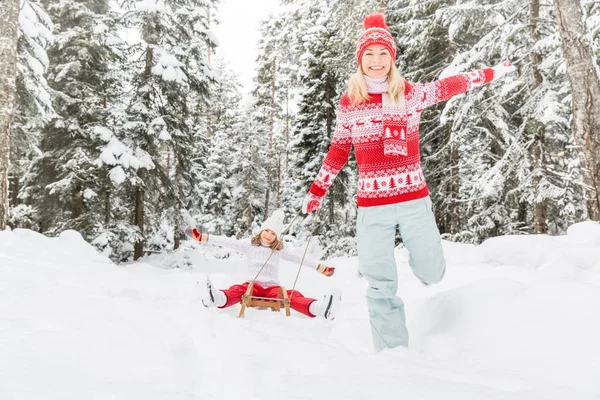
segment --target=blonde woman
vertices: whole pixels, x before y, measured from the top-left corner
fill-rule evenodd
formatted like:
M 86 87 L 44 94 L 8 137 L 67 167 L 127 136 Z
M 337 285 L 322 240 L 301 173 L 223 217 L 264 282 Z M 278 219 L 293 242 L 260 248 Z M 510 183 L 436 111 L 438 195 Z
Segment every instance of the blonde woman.
M 348 92 L 340 99 L 335 130 L 331 145 L 320 170 L 302 204 L 303 213 L 308 213 L 319 209 L 326 192 L 345 163 L 353 145 L 359 171 L 357 202 L 357 239 L 359 270 L 369 283 L 366 296 L 375 351 L 401 346 L 408 346 L 409 339 L 405 321 L 404 302 L 397 295 L 398 282 L 394 248 L 396 226 L 410 255 L 409 263 L 416 277 L 426 285 L 439 282 L 444 276 L 446 268 L 439 231 L 435 221 L 428 189 L 420 164 L 419 125 L 421 113 L 425 108 L 485 84 L 515 69 L 509 62 L 490 68 L 486 68 L 428 83 L 413 83 L 403 80 L 395 65 L 396 45 L 382 14 L 378 13 L 367 16 L 364 21 L 364 29 L 356 45 L 357 72 L 349 79 Z

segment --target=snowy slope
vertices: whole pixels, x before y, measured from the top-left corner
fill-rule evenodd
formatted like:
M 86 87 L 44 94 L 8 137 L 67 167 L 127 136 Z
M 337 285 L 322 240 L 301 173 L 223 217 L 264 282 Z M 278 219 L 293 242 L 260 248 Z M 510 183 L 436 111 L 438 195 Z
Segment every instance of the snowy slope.
M 159 255 L 134 264 L 119 267 L 100 255 L 75 232 L 69 231 L 56 238 L 47 238 L 30 230 L 0 231 L 0 400 L 11 399 L 128 399 L 260 399 L 278 396 L 288 399 L 354 399 L 377 398 L 423 399 L 600 399 L 600 226 L 592 221 L 573 226 L 565 237 L 527 236 L 494 238 L 478 246 L 444 243 L 449 266 L 443 283 L 425 288 L 411 274 L 405 249 L 397 249 L 400 284 L 399 293 L 405 302 L 412 348 L 390 350 L 375 354 L 372 349 L 364 292 L 367 283 L 356 275 L 357 258 L 329 260 L 338 269 L 331 279 L 303 269 L 296 287 L 308 297 L 320 297 L 333 285 L 343 290 L 342 310 L 335 322 L 308 318 L 295 313 L 288 318 L 270 311 L 248 310 L 245 319 L 236 319 L 239 307 L 222 310 L 202 308 L 196 286 L 208 273 L 219 288 L 245 280 L 244 260 L 233 252 L 227 259 L 215 258 L 227 252 L 186 243 L 181 251 Z M 291 289 L 298 266 L 284 263 L 283 284 Z M 190 269 L 172 269 L 167 266 L 191 264 Z

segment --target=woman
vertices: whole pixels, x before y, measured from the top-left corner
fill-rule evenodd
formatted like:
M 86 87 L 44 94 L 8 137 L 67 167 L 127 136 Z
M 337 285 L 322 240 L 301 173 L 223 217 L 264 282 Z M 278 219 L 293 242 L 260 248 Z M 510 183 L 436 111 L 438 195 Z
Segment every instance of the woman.
M 375 351 L 408 345 L 408 334 L 405 322 L 404 303 L 397 295 L 397 273 L 394 251 L 395 232 L 397 227 L 410 254 L 409 263 L 415 275 L 426 285 L 439 282 L 444 276 L 446 265 L 442 248 L 440 234 L 435 221 L 428 189 L 421 169 L 418 127 L 421 113 L 427 107 L 487 83 L 515 69 L 509 62 L 492 68 L 486 68 L 424 84 L 407 82 L 400 75 L 395 65 L 396 44 L 387 27 L 383 14 L 378 13 L 367 16 L 364 21 L 364 28 L 356 47 L 357 71 L 350 79 L 347 93 L 340 99 L 335 130 L 331 145 L 320 170 L 303 202 L 302 209 L 305 214 L 320 209 L 324 195 L 345 163 L 353 145 L 359 170 L 357 232 L 359 270 L 369 283 L 366 296 Z

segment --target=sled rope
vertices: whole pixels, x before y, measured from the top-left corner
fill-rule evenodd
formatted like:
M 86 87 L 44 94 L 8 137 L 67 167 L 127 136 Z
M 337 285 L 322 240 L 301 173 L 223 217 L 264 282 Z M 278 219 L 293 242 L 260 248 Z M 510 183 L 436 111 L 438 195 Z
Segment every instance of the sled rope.
M 256 275 L 252 280 L 252 282 L 256 281 L 256 280 L 274 253 L 273 249 L 264 263 L 261 267 Z M 301 214 L 301 210 L 299 210 L 286 229 L 282 232 L 280 236 L 282 237 L 288 232 L 299 215 Z
M 317 219 L 320 209 L 315 212 L 315 214 L 310 232 L 304 252 L 295 278 L 290 299 L 290 301 L 293 297 L 294 292 L 299 276 L 310 242 L 318 217 Z M 256 281 L 256 280 L 274 253 L 273 249 L 269 255 L 269 256 L 256 275 L 252 281 L 252 282 Z M 283 237 L 290 229 L 295 221 L 301 213 L 301 209 L 298 212 L 285 230 L 282 232 L 281 237 Z
M 318 218 L 317 219 L 320 209 L 318 209 L 315 213 L 312 226 L 308 237 L 306 246 L 296 275 L 290 296 L 290 302 L 293 297 L 296 284 L 298 280 L 301 269 L 312 237 L 312 233 L 314 232 Z

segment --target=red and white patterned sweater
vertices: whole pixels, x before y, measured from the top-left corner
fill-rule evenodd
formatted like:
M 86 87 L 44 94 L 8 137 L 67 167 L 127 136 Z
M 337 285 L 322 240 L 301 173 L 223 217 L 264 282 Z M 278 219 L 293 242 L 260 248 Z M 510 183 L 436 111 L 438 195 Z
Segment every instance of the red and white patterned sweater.
M 319 172 L 310 189 L 311 193 L 319 197 L 323 196 L 347 161 L 351 149 L 353 144 L 359 171 L 357 202 L 358 207 L 365 207 L 392 204 L 422 198 L 430 194 L 421 168 L 419 137 L 419 125 L 421 113 L 425 108 L 492 81 L 495 74 L 490 67 L 468 73 L 449 77 L 429 83 L 415 83 L 405 82 L 405 98 L 406 114 L 403 118 L 406 126 L 406 137 L 408 148 L 408 156 L 385 156 L 383 149 L 383 121 L 382 94 L 369 94 L 370 99 L 361 105 L 352 105 L 347 94 L 342 97 L 337 112 L 336 126 L 330 147 Z

